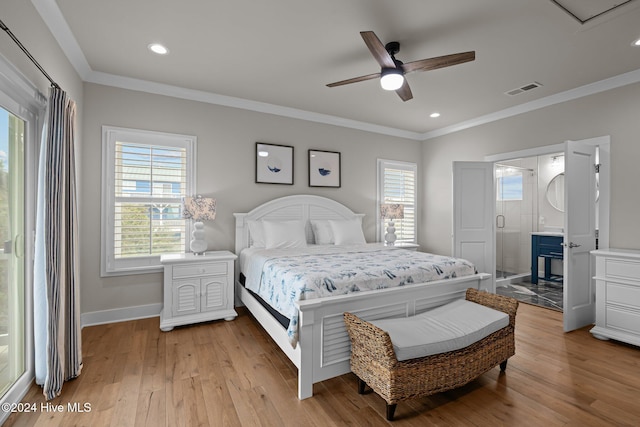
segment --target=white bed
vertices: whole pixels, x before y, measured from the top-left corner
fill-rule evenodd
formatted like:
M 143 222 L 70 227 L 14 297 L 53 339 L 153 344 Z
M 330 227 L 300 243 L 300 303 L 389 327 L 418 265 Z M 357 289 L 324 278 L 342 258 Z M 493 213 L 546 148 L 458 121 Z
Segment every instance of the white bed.
M 299 318 L 299 340 L 295 348 L 290 344 L 286 328 L 282 326 L 238 280 L 239 269 L 236 269 L 236 300 L 247 308 L 298 369 L 298 399 L 304 399 L 313 396 L 313 384 L 350 372 L 349 360 L 350 346 L 348 336 L 343 321 L 343 312 L 349 311 L 366 320 L 389 317 L 404 317 L 419 313 L 462 297 L 468 287 L 483 289 L 490 285 L 490 275 L 484 273 L 399 287 L 307 300 L 298 302 Z M 313 242 L 310 220 L 345 219 L 362 218 L 363 214 L 356 214 L 344 205 L 327 198 L 310 195 L 294 195 L 273 200 L 255 208 L 248 213 L 236 213 L 236 254 L 249 247 L 251 240 L 249 221 L 258 220 L 302 220 L 306 225 L 305 234 L 309 243 Z

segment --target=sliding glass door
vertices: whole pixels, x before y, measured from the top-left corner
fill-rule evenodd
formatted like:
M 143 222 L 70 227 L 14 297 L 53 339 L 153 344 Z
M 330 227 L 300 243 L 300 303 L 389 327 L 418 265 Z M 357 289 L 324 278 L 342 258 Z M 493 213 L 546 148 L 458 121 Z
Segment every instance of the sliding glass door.
M 25 265 L 24 257 L 25 229 L 25 184 L 24 180 L 25 162 L 24 136 L 25 132 L 25 122 L 16 116 L 0 107 L 0 397 L 4 395 L 25 371 L 26 366 L 25 341 Z

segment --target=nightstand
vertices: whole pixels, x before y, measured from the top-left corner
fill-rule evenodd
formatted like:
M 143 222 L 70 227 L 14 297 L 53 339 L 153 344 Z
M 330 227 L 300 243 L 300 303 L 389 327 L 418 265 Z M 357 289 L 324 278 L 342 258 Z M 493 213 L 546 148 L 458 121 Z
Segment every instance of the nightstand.
M 163 307 L 160 316 L 160 330 L 165 331 L 170 331 L 176 326 L 219 319 L 232 320 L 237 316 L 233 306 L 234 302 L 234 262 L 237 256 L 229 251 L 212 251 L 202 255 L 195 255 L 191 253 L 161 255 L 161 262 L 164 266 Z

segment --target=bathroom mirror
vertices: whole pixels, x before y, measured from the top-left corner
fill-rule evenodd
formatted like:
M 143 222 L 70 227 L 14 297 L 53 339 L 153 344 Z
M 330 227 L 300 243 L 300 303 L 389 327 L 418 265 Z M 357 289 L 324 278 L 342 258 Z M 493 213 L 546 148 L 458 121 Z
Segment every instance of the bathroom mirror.
M 558 173 L 549 183 L 546 190 L 546 197 L 549 203 L 556 209 L 564 213 L 564 173 Z

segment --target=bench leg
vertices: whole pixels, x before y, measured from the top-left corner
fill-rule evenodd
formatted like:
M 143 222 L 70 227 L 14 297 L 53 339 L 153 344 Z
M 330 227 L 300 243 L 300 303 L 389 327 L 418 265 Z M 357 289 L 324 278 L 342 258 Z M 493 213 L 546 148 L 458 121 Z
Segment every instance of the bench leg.
M 500 368 L 501 372 L 504 372 L 506 370 L 507 364 L 507 360 L 504 361 L 500 363 Z
M 388 421 L 393 421 L 394 417 L 394 415 L 397 404 L 387 404 L 386 407 L 386 417 Z
M 358 394 L 364 394 L 365 390 L 366 384 L 364 381 L 359 378 L 358 379 Z

